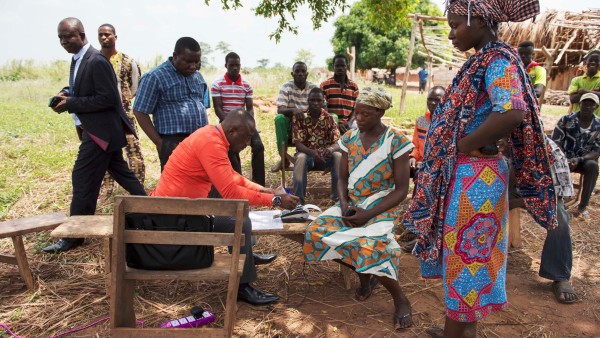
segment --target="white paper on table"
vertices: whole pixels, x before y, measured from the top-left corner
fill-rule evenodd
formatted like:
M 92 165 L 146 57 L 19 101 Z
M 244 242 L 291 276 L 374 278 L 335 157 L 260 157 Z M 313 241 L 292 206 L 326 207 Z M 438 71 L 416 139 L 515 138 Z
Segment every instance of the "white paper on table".
M 274 219 L 274 216 L 282 214 L 280 210 L 265 210 L 261 211 L 250 211 L 249 214 L 252 224 L 252 229 L 255 230 L 281 229 L 283 229 L 283 224 L 280 217 Z

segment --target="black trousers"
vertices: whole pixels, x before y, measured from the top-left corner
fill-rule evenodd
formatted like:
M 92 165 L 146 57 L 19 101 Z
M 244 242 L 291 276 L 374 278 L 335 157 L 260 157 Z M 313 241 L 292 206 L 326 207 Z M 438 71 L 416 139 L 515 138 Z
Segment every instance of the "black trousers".
M 574 172 L 580 173 L 584 175 L 583 184 L 580 202 L 578 208 L 581 212 L 586 209 L 589 203 L 590 199 L 595 187 L 599 173 L 599 166 L 597 160 L 588 160 L 581 161 L 575 169 Z
M 252 155 L 251 159 L 252 173 L 252 180 L 259 185 L 264 186 L 265 184 L 265 174 L 264 151 L 264 146 L 258 132 L 257 132 L 252 136 L 251 143 L 251 149 Z M 229 150 L 228 155 L 229 159 L 234 170 L 240 174 L 242 174 L 242 169 L 241 160 L 239 155 L 240 154 Z
M 252 226 L 250 218 L 244 218 L 242 232 L 245 236 L 244 246 L 241 249 L 241 254 L 246 254 L 246 259 L 244 265 L 242 274 L 240 278 L 240 283 L 250 283 L 256 280 L 257 276 L 253 258 L 251 239 Z M 216 216 L 214 223 L 214 232 L 234 233 L 235 228 L 235 219 L 231 217 L 221 216 Z
M 96 208 L 97 200 L 100 188 L 105 172 L 108 171 L 115 180 L 127 191 L 133 195 L 141 195 L 145 197 L 146 193 L 143 186 L 129 168 L 123 157 L 121 149 L 110 152 L 104 152 L 90 137 L 85 131 L 82 134 L 82 140 L 72 174 L 73 196 L 70 208 L 70 215 L 94 215 Z
M 186 138 L 191 134 L 179 134 L 167 135 L 159 134 L 163 141 L 161 149 L 158 150 L 158 154 L 160 162 L 161 168 L 161 172 L 163 171 L 166 164 L 170 156 L 177 146 Z

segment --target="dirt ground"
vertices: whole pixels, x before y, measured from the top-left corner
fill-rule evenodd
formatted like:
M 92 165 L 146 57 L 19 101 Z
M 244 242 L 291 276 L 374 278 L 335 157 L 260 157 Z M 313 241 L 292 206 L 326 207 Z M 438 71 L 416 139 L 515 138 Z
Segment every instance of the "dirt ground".
M 273 306 L 255 307 L 239 301 L 234 335 L 241 337 L 428 337 L 424 329 L 443 324 L 445 313 L 443 289 L 440 281 L 421 279 L 417 260 L 409 254 L 402 255 L 399 282 L 413 306 L 414 327 L 394 333 L 392 323 L 393 301 L 382 285 L 376 288 L 372 297 L 362 303 L 353 299 L 358 280 L 354 277 L 352 290 L 344 288 L 339 266 L 333 262 L 306 264 L 302 260 L 300 244 L 277 236 L 260 236 L 254 251 L 261 253 L 277 252 L 279 256 L 272 264 L 258 267 L 257 287 L 279 294 L 282 299 Z M 552 294 L 550 282 L 537 276 L 545 231 L 526 214 L 522 219 L 522 248 L 509 250 L 507 276 L 508 310 L 488 316 L 479 324 L 478 335 L 482 337 L 600 337 L 600 222 L 600 196 L 594 195 L 589 208 L 592 220 L 587 222 L 572 219 L 573 253 L 572 281 L 580 300 L 570 305 L 559 304 Z M 0 263 L 0 321 L 22 337 L 50 337 L 106 318 L 109 313 L 109 299 L 105 292 L 102 243 L 98 240 L 88 240 L 85 245 L 69 252 L 57 255 L 42 255 L 39 249 L 53 241 L 46 232 L 25 237 L 25 244 L 37 289 L 27 291 L 15 266 Z M 160 323 L 187 315 L 190 308 L 197 305 L 213 311 L 217 317 L 215 326 L 222 326 L 226 287 L 223 283 L 173 282 L 158 283 L 138 282 L 135 297 L 136 316 L 148 327 L 158 327 Z M 109 337 L 108 323 L 105 321 L 68 337 Z M 327 207 L 327 196 L 307 196 L 307 202 Z M 13 247 L 9 239 L 0 240 L 0 254 L 10 254 Z M 327 186 L 326 177 L 317 176 L 315 186 Z M 107 202 L 98 209 L 109 210 Z M 1 327 L 0 337 L 8 337 Z M 271 183 L 276 184 L 274 176 L 270 176 Z
M 419 273 L 418 260 L 409 254 L 402 255 L 399 282 L 413 305 L 414 327 L 394 333 L 391 321 L 393 301 L 382 285 L 376 288 L 372 297 L 364 302 L 354 301 L 354 290 L 359 280 L 354 277 L 352 290 L 344 288 L 339 266 L 332 262 L 313 264 L 303 264 L 300 244 L 277 236 L 260 237 L 256 247 L 257 252 L 278 252 L 279 258 L 270 265 L 259 266 L 257 286 L 281 296 L 281 301 L 272 306 L 256 307 L 239 301 L 235 335 L 241 337 L 427 337 L 426 328 L 442 324 L 444 319 L 444 296 L 440 281 L 421 279 Z M 598 225 L 600 200 L 595 195 L 590 208 L 592 222 L 572 220 L 574 257 L 572 281 L 580 299 L 577 304 L 561 305 L 554 299 L 549 281 L 536 276 L 546 231 L 535 224 L 529 216 L 523 216 L 522 228 L 523 248 L 509 251 L 507 285 L 509 309 L 488 317 L 479 324 L 479 337 L 600 337 L 600 262 L 597 258 L 600 240 Z M 108 316 L 108 300 L 104 290 L 101 242 L 93 239 L 84 246 L 64 254 L 47 256 L 37 253 L 41 243 L 50 241 L 46 234 L 26 237 L 27 252 L 38 287 L 33 291 L 26 290 L 15 266 L 0 264 L 0 322 L 8 325 L 16 334 L 26 337 L 47 337 L 79 327 Z M 136 314 L 148 327 L 157 327 L 161 322 L 184 316 L 192 306 L 197 305 L 213 310 L 217 316 L 216 326 L 223 323 L 222 306 L 226 290 L 223 284 L 181 282 L 139 283 L 136 292 Z M 109 335 L 107 321 L 70 336 L 75 337 L 105 337 Z M 10 253 L 10 245 L 0 241 L 1 253 Z M 325 199 L 309 195 L 308 201 L 319 203 Z

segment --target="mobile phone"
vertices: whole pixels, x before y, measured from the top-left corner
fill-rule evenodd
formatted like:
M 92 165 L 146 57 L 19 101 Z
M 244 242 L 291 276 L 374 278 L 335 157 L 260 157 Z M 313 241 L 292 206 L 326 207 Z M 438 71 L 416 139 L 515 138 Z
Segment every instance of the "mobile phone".
M 348 217 L 352 216 L 356 214 L 356 210 L 352 209 L 349 210 L 348 209 L 344 216 Z

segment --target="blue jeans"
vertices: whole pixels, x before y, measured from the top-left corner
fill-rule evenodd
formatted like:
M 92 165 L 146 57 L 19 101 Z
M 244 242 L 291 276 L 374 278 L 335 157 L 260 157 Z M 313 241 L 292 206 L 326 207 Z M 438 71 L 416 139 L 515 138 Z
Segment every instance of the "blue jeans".
M 341 152 L 334 152 L 331 157 L 327 158 L 325 164 L 321 163 L 316 163 L 313 157 L 305 153 L 297 152 L 295 156 L 293 179 L 293 184 L 294 194 L 300 198 L 301 204 L 305 204 L 305 195 L 307 183 L 307 172 L 313 169 L 322 170 L 329 168 L 331 175 L 332 199 L 336 201 L 338 197 L 337 190 L 338 172 L 341 159 Z
M 542 251 L 540 268 L 539 273 L 541 277 L 555 281 L 567 281 L 571 278 L 572 258 L 572 246 L 569 221 L 570 217 L 564 206 L 563 199 L 559 197 L 557 205 L 557 215 L 558 227 L 554 229 L 547 231 L 547 236 Z

